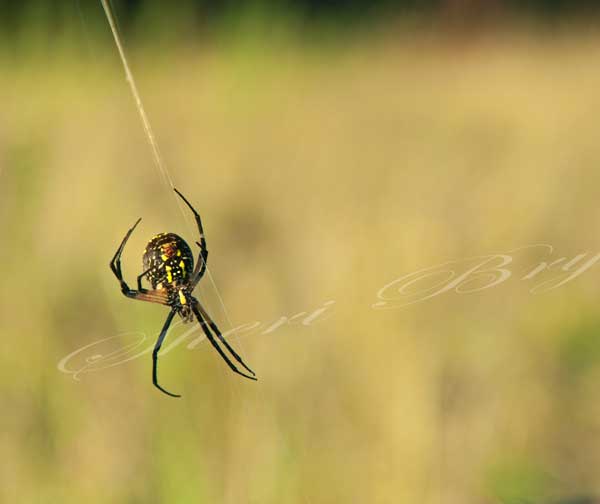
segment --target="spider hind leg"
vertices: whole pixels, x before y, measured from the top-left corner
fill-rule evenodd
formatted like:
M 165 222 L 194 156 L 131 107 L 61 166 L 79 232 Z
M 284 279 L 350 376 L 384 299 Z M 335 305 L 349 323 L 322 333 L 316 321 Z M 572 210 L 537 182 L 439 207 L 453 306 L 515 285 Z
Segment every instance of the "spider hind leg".
M 158 354 L 167 333 L 169 327 L 171 323 L 176 312 L 175 310 L 171 310 L 167 318 L 159 336 L 156 343 L 152 354 L 153 360 L 153 382 L 154 386 L 169 396 L 178 398 L 182 396 L 180 395 L 171 393 L 158 384 L 157 372 L 158 358 Z
M 245 364 L 241 358 L 226 341 L 212 320 L 208 316 L 208 315 L 198 302 L 191 307 L 207 338 L 232 371 L 246 378 L 256 381 L 255 373 Z M 223 351 L 214 338 L 209 329 L 209 324 L 211 329 L 215 332 L 220 341 L 221 341 L 234 357 L 234 359 L 253 375 L 251 376 L 239 370 L 235 365 Z M 208 322 L 204 319 L 207 318 Z

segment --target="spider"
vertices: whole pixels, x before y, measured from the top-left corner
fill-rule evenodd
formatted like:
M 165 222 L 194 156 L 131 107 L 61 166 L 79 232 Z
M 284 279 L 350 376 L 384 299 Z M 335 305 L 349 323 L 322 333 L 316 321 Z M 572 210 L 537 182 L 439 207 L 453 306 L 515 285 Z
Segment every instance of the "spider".
M 171 308 L 157 341 L 152 354 L 153 362 L 152 378 L 154 386 L 171 397 L 182 397 L 166 390 L 158 384 L 157 375 L 158 354 L 175 314 L 179 314 L 184 322 L 192 322 L 195 316 L 209 341 L 227 364 L 234 372 L 252 380 L 256 380 L 255 374 L 227 342 L 216 325 L 198 300 L 193 296 L 192 292 L 206 271 L 206 265 L 208 253 L 200 216 L 190 203 L 176 188 L 173 189 L 193 212 L 200 235 L 200 241 L 195 243 L 201 248 L 195 267 L 192 252 L 185 240 L 173 233 L 162 233 L 155 236 L 148 242 L 143 257 L 143 272 L 137 278 L 138 290 L 131 290 L 123 278 L 121 267 L 121 255 L 128 240 L 141 219 L 137 220 L 134 225 L 126 234 L 110 263 L 110 267 L 120 283 L 122 293 L 129 298 L 166 305 Z M 212 334 L 211 330 L 239 364 L 253 376 L 251 376 L 239 370 L 221 348 Z M 142 280 L 145 276 L 153 288 L 148 290 L 142 286 Z

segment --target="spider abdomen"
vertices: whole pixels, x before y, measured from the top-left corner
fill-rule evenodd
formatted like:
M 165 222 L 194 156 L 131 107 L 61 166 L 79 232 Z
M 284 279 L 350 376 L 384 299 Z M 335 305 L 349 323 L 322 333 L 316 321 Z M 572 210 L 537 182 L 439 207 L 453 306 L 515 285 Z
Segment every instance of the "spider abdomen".
M 171 285 L 180 285 L 188 281 L 193 270 L 194 261 L 191 250 L 187 243 L 180 237 L 173 233 L 161 233 L 150 240 L 145 249 L 143 259 L 143 263 L 144 271 L 147 271 L 146 276 L 154 289 Z

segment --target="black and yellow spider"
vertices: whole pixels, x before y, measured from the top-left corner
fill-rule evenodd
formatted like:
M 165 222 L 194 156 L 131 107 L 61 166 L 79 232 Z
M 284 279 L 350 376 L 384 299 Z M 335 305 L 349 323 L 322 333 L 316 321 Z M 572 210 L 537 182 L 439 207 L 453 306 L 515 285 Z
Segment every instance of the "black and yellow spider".
M 124 248 L 130 236 L 141 220 L 141 217 L 127 233 L 110 263 L 110 267 L 120 283 L 121 289 L 124 295 L 134 299 L 167 305 L 171 308 L 154 348 L 153 353 L 153 384 L 163 392 L 172 397 L 181 397 L 167 391 L 157 383 L 157 363 L 158 353 L 175 314 L 179 314 L 185 322 L 192 322 L 195 315 L 207 338 L 232 370 L 249 379 L 256 380 L 253 372 L 227 342 L 206 311 L 192 293 L 205 272 L 208 253 L 200 216 L 188 201 L 178 190 L 174 189 L 194 214 L 200 235 L 200 242 L 195 243 L 201 248 L 195 267 L 193 256 L 189 246 L 182 238 L 173 233 L 162 233 L 152 238 L 144 250 L 143 263 L 143 272 L 137 278 L 138 290 L 131 290 L 123 279 L 120 260 Z M 251 376 L 239 371 L 218 344 L 210 330 L 211 330 L 239 364 L 254 376 Z M 142 288 L 142 280 L 145 276 L 150 283 L 152 290 Z

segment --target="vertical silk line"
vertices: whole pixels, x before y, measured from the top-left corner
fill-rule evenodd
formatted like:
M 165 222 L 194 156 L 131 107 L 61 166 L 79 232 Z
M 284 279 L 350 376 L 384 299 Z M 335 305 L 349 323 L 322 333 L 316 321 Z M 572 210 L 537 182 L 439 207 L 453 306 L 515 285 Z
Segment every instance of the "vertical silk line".
M 166 167 L 163 163 L 150 123 L 145 111 L 124 51 L 113 14 L 109 4 L 109 0 L 100 0 L 110 26 L 126 75 L 126 79 L 129 85 L 142 121 L 145 131 L 153 153 L 155 164 L 159 170 L 164 183 L 168 185 L 184 218 L 184 220 L 189 227 L 189 224 L 180 201 L 171 189 L 174 189 L 174 184 Z M 206 273 L 216 294 L 221 307 L 230 329 L 233 329 L 233 324 L 225 304 L 214 279 L 210 271 L 207 266 Z M 243 343 L 240 338 L 236 338 L 238 344 L 240 348 L 240 354 L 245 355 Z M 264 402 L 264 392 L 259 388 L 258 394 Z M 303 497 L 306 502 L 310 502 L 305 493 Z M 239 392 L 237 394 L 239 399 Z
M 145 132 L 153 153 L 154 162 L 160 173 L 162 180 L 170 189 L 174 189 L 174 184 L 169 172 L 162 160 L 161 154 L 139 93 L 124 50 L 114 16 L 110 5 L 109 0 L 100 0 L 111 30 L 125 73 L 127 83 L 128 83 L 138 110 Z M 230 328 L 234 328 L 226 307 L 210 271 L 207 266 L 206 273 L 215 291 L 223 312 Z M 175 195 L 173 191 L 171 191 L 178 207 L 186 223 L 189 228 L 189 223 L 180 201 Z
M 147 137 L 153 153 L 154 161 L 159 171 L 164 182 L 172 189 L 174 186 L 172 179 L 162 160 L 156 140 L 140 96 L 123 47 L 112 11 L 107 0 L 101 0 L 101 2 L 115 41 L 125 73 L 127 83 L 128 83 L 138 110 Z

